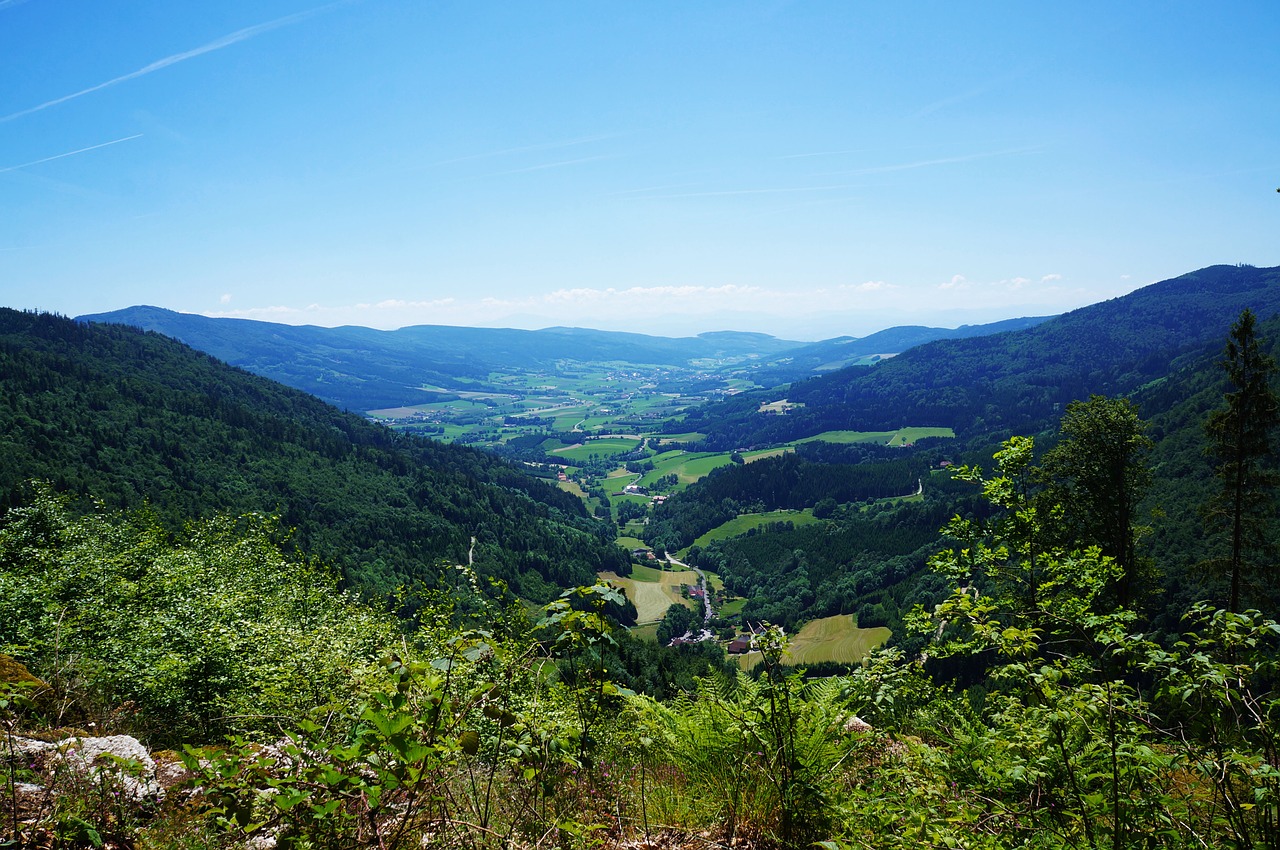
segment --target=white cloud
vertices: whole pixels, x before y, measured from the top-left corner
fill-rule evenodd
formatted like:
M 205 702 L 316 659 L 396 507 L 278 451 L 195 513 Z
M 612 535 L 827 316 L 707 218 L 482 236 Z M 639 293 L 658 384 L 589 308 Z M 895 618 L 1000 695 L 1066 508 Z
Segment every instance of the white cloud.
M 620 287 L 573 286 L 521 293 L 495 291 L 425 297 L 408 294 L 341 303 L 249 307 L 209 314 L 292 324 L 353 325 L 389 329 L 422 324 L 488 327 L 538 328 L 561 325 L 679 336 L 711 330 L 757 330 L 794 339 L 818 339 L 845 334 L 861 335 L 902 323 L 951 327 L 1024 315 L 1047 315 L 1072 309 L 1108 297 L 1077 287 L 1054 285 L 1063 276 L 1056 274 L 973 279 L 957 273 L 923 293 L 921 287 L 908 282 L 876 280 L 835 284 L 816 283 L 785 288 L 736 283 L 703 284 L 676 282 Z
M 456 299 L 448 297 L 442 299 L 422 301 L 412 301 L 400 299 L 390 299 L 378 302 L 373 308 L 383 310 L 397 310 L 433 308 L 446 306 L 455 303 Z M 361 306 L 365 308 L 371 307 L 366 304 Z
M 221 304 L 228 304 L 232 301 L 232 296 L 230 293 L 226 293 L 221 296 L 219 300 Z
M 897 285 L 880 280 L 878 281 L 868 281 L 857 284 L 842 284 L 838 289 L 847 291 L 862 292 L 889 292 L 899 289 Z

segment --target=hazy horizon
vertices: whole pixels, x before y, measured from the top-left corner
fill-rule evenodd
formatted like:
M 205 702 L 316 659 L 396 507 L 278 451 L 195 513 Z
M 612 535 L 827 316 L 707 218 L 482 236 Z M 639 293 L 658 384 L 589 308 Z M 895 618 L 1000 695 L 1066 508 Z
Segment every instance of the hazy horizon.
M 309 323 L 274 322 L 269 319 L 221 316 L 206 316 L 201 313 L 172 312 L 215 319 L 235 319 L 288 326 L 333 328 L 354 327 L 387 331 L 394 331 L 417 326 L 438 326 L 480 329 L 508 329 L 534 331 L 551 330 L 561 328 L 636 334 L 672 338 L 680 338 L 722 333 L 764 334 L 780 340 L 804 344 L 823 341 L 843 336 L 860 338 L 897 327 L 917 326 L 954 330 L 966 326 L 981 325 L 1024 318 L 1044 318 L 1059 314 L 1024 315 L 1003 317 L 988 321 L 962 321 L 950 324 L 921 325 L 913 322 L 903 322 L 877 326 L 864 333 L 840 333 L 811 338 L 770 333 L 742 327 L 701 327 L 681 332 L 637 330 L 629 327 L 603 327 L 574 324 L 535 324 L 531 322 L 524 324 L 461 325 L 443 323 L 416 323 L 394 327 L 374 328 L 368 325 L 320 325 Z M 106 315 L 134 308 L 161 308 L 156 305 L 130 305 L 124 308 L 75 315 L 71 318 Z

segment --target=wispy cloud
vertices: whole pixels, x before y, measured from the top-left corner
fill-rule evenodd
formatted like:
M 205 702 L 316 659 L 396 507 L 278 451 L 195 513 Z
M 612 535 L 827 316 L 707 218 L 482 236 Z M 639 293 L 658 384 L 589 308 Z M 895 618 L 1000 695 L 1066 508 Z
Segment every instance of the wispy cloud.
M 1020 71 L 1013 73 L 1007 74 L 992 80 L 984 84 L 968 90 L 930 103 L 917 110 L 911 117 L 916 119 L 924 117 L 954 105 L 983 95 L 1023 75 L 1025 71 Z
M 447 165 L 481 159 L 498 157 L 522 153 L 559 149 L 602 141 L 617 137 L 619 134 L 599 134 L 595 135 L 503 149 L 478 153 L 439 161 L 431 164 L 436 166 Z
M 994 151 L 960 156 L 917 161 L 883 166 L 872 167 L 847 171 L 833 172 L 834 175 L 857 176 L 903 171 L 942 165 L 960 163 L 996 157 L 1036 152 L 1044 149 L 1038 146 L 1027 147 Z
M 667 191 L 695 186 L 701 184 L 695 183 L 683 183 L 679 184 L 671 184 L 652 186 L 617 191 L 606 193 L 609 197 L 644 194 L 660 191 Z
M 597 155 L 567 160 L 496 172 L 487 176 L 498 176 L 538 171 L 569 166 L 589 162 L 616 158 L 616 155 Z
M 28 1 L 26 0 L 0 0 L 0 13 L 6 9 L 20 5 Z
M 714 190 L 695 192 L 659 194 L 636 195 L 635 197 L 645 199 L 663 199 L 721 196 L 760 195 L 788 194 L 825 191 L 840 189 L 856 188 L 848 184 L 814 186 L 746 189 L 722 190 Z
M 868 149 L 850 149 L 848 150 L 843 150 L 811 152 L 781 155 L 774 158 L 778 159 L 795 159 L 816 157 L 846 155 L 851 154 L 865 153 Z
M 2 117 L 0 123 L 11 121 L 164 69 L 176 64 L 234 45 L 270 31 L 294 24 L 337 6 L 344 5 L 352 0 L 341 1 L 279 18 L 260 24 L 244 28 L 190 50 L 165 57 L 134 71 L 81 90 Z
M 98 144 L 16 165 L 0 168 L 0 173 L 5 173 L 52 161 L 58 160 L 141 138 L 144 134 L 136 134 L 129 136 Z
M 805 329 L 799 338 L 818 338 L 850 333 L 867 333 L 906 322 L 953 327 L 962 322 L 993 321 L 1023 309 L 1025 315 L 1059 312 L 1097 299 L 1093 293 L 1038 286 L 1036 282 L 1055 275 L 1026 275 L 994 280 L 968 278 L 958 273 L 937 285 L 926 298 L 917 285 L 879 279 L 820 282 L 783 287 L 744 283 L 659 283 L 612 287 L 587 285 L 521 293 L 484 292 L 481 285 L 470 286 L 464 296 L 424 293 L 403 297 L 378 297 L 357 303 L 279 305 L 231 309 L 225 300 L 219 312 L 199 311 L 212 316 L 248 318 L 292 324 L 315 324 L 331 327 L 348 324 L 388 329 L 415 324 L 439 324 L 478 327 L 542 327 L 555 324 L 672 334 L 676 329 L 669 306 L 674 300 L 681 304 L 680 332 L 752 326 L 774 334 L 787 327 Z
M 731 284 L 725 284 L 720 286 L 688 285 L 635 286 L 622 289 L 582 287 L 556 290 L 541 296 L 542 302 L 556 304 L 579 303 L 595 304 L 605 301 L 634 300 L 647 300 L 656 298 L 727 297 L 737 297 L 762 294 L 767 291 L 759 287 Z

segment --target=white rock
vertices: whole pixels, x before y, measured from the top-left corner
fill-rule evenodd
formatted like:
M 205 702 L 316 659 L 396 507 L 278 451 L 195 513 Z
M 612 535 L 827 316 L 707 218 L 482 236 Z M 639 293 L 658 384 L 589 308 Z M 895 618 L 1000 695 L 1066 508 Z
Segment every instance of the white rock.
M 63 763 L 72 769 L 92 777 L 106 776 L 118 785 L 121 792 L 130 799 L 138 800 L 148 797 L 162 796 L 163 791 L 155 779 L 156 766 L 148 751 L 136 738 L 124 735 L 115 736 L 72 738 L 53 745 L 62 755 Z M 138 767 L 134 769 L 117 764 L 114 759 L 102 757 L 109 756 L 137 763 Z

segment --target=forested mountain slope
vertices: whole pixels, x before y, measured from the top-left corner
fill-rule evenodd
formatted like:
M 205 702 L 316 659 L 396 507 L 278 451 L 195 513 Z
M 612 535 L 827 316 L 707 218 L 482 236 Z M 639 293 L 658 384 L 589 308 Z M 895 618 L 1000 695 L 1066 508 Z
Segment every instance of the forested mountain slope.
M 980 515 L 976 487 L 942 472 L 941 459 L 991 469 L 995 440 L 974 438 L 967 448 L 950 444 L 899 449 L 855 447 L 810 442 L 799 445 L 794 453 L 718 470 L 656 508 L 645 533 L 650 542 L 672 548 L 687 546 L 699 535 L 743 511 L 809 508 L 818 516 L 818 499 L 828 499 L 823 523 L 790 525 L 783 518 L 750 534 L 690 549 L 685 560 L 718 573 L 730 589 L 750 598 L 743 615 L 787 624 L 837 613 L 857 612 L 860 626 L 888 624 L 901 639 L 901 616 L 918 602 L 931 610 L 938 584 L 924 569 L 930 555 L 948 546 L 941 529 L 948 517 Z M 1129 395 L 1151 441 L 1151 452 L 1140 451 L 1144 482 L 1133 516 L 1142 593 L 1135 607 L 1159 633 L 1178 634 L 1180 618 L 1195 601 L 1228 599 L 1223 575 L 1207 566 L 1229 550 L 1230 521 L 1220 515 L 1208 521 L 1208 508 L 1222 488 L 1205 426 L 1213 412 L 1222 409 L 1230 384 L 1222 365 L 1227 333 L 1173 359 L 1166 375 Z M 1057 422 L 1034 431 L 1036 464 L 1064 438 Z M 1263 352 L 1280 353 L 1280 315 L 1258 324 L 1257 337 Z M 1245 595 L 1269 614 L 1265 600 L 1274 597 L 1275 581 L 1254 575 Z M 920 503 L 887 500 L 867 509 L 862 502 L 891 492 L 904 493 L 915 480 L 924 481 Z M 1274 509 L 1256 518 L 1262 540 L 1280 540 Z M 1031 489 L 1047 489 L 1063 476 L 1061 464 Z M 1266 463 L 1273 474 L 1280 473 L 1280 458 L 1273 453 Z
M 1265 319 L 1280 310 L 1280 269 L 1219 265 L 1143 288 L 1125 296 L 1076 310 L 1027 329 L 972 339 L 940 341 L 921 346 L 869 368 L 850 369 L 790 386 L 785 395 L 791 402 L 804 405 L 783 417 L 758 414 L 760 395 L 749 395 L 693 411 L 678 428 L 709 434 L 713 445 L 739 446 L 784 441 L 835 429 L 880 430 L 908 425 L 951 426 L 962 436 L 1040 430 L 1059 415 L 1068 402 L 1094 394 L 1123 395 L 1167 374 L 1175 356 L 1225 337 L 1232 322 L 1246 306 Z
M 699 359 L 739 359 L 786 350 L 800 345 L 763 334 L 722 332 L 681 339 L 574 328 L 549 328 L 536 331 L 425 325 L 389 331 L 353 326 L 326 328 L 184 314 L 153 307 L 141 306 L 78 318 L 84 322 L 124 324 L 165 334 L 235 365 L 312 394 L 346 409 L 364 410 L 418 403 L 429 400 L 420 387 L 476 388 L 461 382 L 486 380 L 491 372 L 517 372 L 554 367 L 559 360 L 686 366 Z
M 623 553 L 608 540 L 608 531 L 586 516 L 580 500 L 481 452 L 402 436 L 335 409 L 313 397 L 241 371 L 165 337 L 122 326 L 85 324 L 52 315 L 0 310 L 0 509 L 18 502 L 27 479 L 47 479 L 61 490 L 102 499 L 113 507 L 150 507 L 174 523 L 219 512 L 261 511 L 280 515 L 302 549 L 339 565 L 353 583 L 379 593 L 415 579 L 432 579 L 442 564 L 464 563 L 472 552 L 480 573 L 505 579 L 517 592 L 543 602 L 563 587 L 592 582 L 596 569 L 626 569 Z
M 917 346 L 942 339 L 962 339 L 985 336 L 1033 327 L 1051 318 L 1051 316 L 1014 318 L 980 325 L 964 325 L 953 329 L 919 326 L 896 326 L 862 337 L 839 337 L 808 344 L 766 360 L 752 371 L 752 376 L 764 387 L 805 379 L 820 373 L 856 364 L 859 360 L 877 355 L 884 356 L 895 355 Z
M 1150 533 L 1143 541 L 1143 547 L 1161 571 L 1169 598 L 1164 604 L 1173 611 L 1199 598 L 1211 598 L 1222 591 L 1213 584 L 1220 578 L 1208 573 L 1203 566 L 1215 553 L 1227 550 L 1225 520 L 1207 521 L 1205 508 L 1223 483 L 1214 474 L 1215 459 L 1207 452 L 1210 442 L 1205 426 L 1210 414 L 1224 406 L 1224 393 L 1229 387 L 1222 363 L 1225 339 L 1177 359 L 1169 376 L 1142 389 L 1131 397 L 1149 424 L 1154 446 L 1149 462 L 1153 473 L 1152 487 L 1143 507 Z M 1258 323 L 1256 333 L 1260 349 L 1274 357 L 1280 354 L 1280 315 Z M 1267 463 L 1273 472 L 1280 471 L 1280 457 L 1273 452 Z M 1274 531 L 1267 535 L 1273 541 L 1280 539 Z M 1272 378 L 1272 387 L 1280 386 L 1280 380 Z
M 844 337 L 806 345 L 758 333 L 715 331 L 684 339 L 556 326 L 537 331 L 424 325 L 386 331 L 354 326 L 324 328 L 185 314 L 149 306 L 137 306 L 111 312 L 78 317 L 81 321 L 124 324 L 165 334 L 238 367 L 303 390 L 345 409 L 368 410 L 430 401 L 422 386 L 474 390 L 494 372 L 518 373 L 555 367 L 562 361 L 651 365 L 733 371 L 769 386 L 801 379 L 871 354 L 893 354 L 927 341 L 989 334 L 1040 323 L 1041 318 L 1021 319 L 949 329 L 912 326 L 892 328 L 862 338 Z

